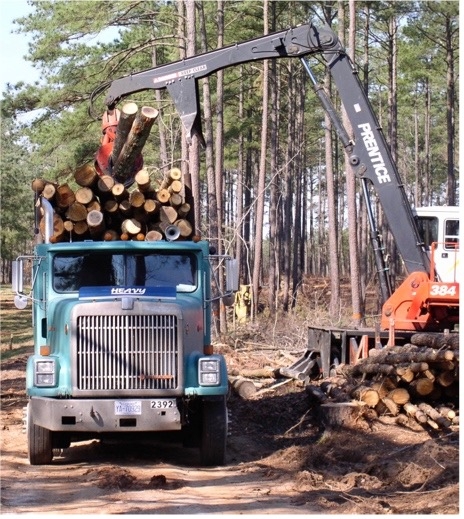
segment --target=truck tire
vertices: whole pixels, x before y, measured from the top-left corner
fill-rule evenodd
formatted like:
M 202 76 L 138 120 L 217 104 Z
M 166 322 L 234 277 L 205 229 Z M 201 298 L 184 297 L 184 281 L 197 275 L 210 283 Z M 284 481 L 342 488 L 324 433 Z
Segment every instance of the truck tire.
M 198 398 L 188 404 L 188 423 L 182 427 L 182 434 L 183 446 L 187 448 L 196 448 L 200 447 L 200 443 L 202 426 L 202 413 L 201 400 Z
M 225 396 L 203 399 L 202 414 L 202 427 L 200 451 L 201 464 L 204 466 L 219 466 L 225 464 L 226 452 L 227 430 L 227 409 Z
M 28 446 L 29 460 L 31 465 L 42 465 L 51 463 L 53 456 L 52 431 L 37 425 L 35 425 L 28 406 L 27 424 L 28 440 Z

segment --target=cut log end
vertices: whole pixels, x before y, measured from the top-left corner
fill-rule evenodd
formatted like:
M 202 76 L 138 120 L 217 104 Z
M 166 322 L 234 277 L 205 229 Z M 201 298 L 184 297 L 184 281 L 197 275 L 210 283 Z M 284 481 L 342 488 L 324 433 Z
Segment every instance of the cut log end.
M 153 120 L 157 118 L 159 113 L 158 110 L 152 107 L 147 106 L 143 106 L 141 109 L 141 114 L 145 117 L 149 119 L 153 119 Z
M 90 211 L 87 215 L 87 222 L 89 226 L 89 227 L 93 227 L 96 228 L 102 226 L 104 220 L 103 213 L 99 211 L 93 210 L 94 211 Z
M 86 220 L 87 216 L 87 210 L 84 204 L 77 202 L 73 202 L 69 207 L 66 213 L 66 217 L 71 221 L 76 222 Z
M 121 115 L 125 114 L 126 115 L 134 115 L 136 114 L 138 110 L 138 106 L 136 103 L 132 102 L 128 102 L 123 105 L 123 106 L 121 110 Z
M 251 380 L 240 377 L 229 377 L 229 382 L 234 392 L 239 396 L 244 399 L 248 399 L 255 395 L 257 389 L 255 385 Z
M 37 178 L 33 180 L 31 186 L 33 191 L 37 194 L 43 193 L 42 192 L 46 184 L 46 181 L 42 179 Z
M 76 182 L 79 186 L 86 187 L 91 187 L 97 182 L 99 177 L 95 167 L 93 163 L 87 163 L 77 169 L 74 173 L 74 178 Z
M 140 222 L 135 219 L 131 218 L 133 219 L 127 219 L 122 222 L 121 229 L 123 234 L 134 235 L 138 235 L 141 231 L 142 227 Z
M 163 236 L 161 232 L 154 230 L 150 230 L 145 236 L 145 240 L 148 241 L 158 241 L 162 240 Z
M 110 193 L 115 183 L 115 182 L 114 178 L 108 175 L 104 175 L 99 178 L 98 183 L 98 189 L 100 193 L 105 194 Z

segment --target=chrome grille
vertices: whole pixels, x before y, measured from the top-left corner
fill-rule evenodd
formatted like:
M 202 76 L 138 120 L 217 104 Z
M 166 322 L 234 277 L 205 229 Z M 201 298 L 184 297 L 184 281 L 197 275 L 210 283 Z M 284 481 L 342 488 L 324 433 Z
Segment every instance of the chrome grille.
M 173 315 L 77 315 L 76 327 L 76 367 L 77 371 L 76 390 L 81 391 L 113 391 L 118 392 L 152 390 L 175 390 L 179 385 L 179 337 L 177 316 Z

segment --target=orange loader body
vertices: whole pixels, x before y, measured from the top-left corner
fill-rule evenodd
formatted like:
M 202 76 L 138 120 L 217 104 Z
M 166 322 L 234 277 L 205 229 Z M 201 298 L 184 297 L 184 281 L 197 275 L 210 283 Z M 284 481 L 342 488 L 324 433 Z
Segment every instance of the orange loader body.
M 433 243 L 431 249 L 432 254 L 431 261 L 431 274 L 421 271 L 411 273 L 383 305 L 382 312 L 381 328 L 387 330 L 393 327 L 398 330 L 419 331 L 441 331 L 445 328 L 452 329 L 459 321 L 459 284 L 456 278 L 456 265 L 455 263 L 454 281 L 444 282 L 435 280 L 434 254 L 437 243 Z

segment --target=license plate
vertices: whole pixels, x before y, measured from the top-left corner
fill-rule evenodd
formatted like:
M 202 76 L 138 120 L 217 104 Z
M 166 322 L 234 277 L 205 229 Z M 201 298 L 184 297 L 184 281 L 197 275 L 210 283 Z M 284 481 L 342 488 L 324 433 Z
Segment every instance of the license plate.
M 175 399 L 157 399 L 155 400 L 151 400 L 150 406 L 152 410 L 153 409 L 158 410 L 156 409 L 163 410 L 172 409 L 176 407 L 175 403 Z
M 115 411 L 115 415 L 142 415 L 142 405 L 141 401 L 130 401 L 124 400 L 126 401 L 115 401 L 114 405 Z

